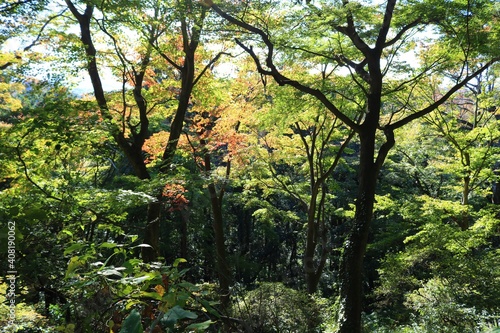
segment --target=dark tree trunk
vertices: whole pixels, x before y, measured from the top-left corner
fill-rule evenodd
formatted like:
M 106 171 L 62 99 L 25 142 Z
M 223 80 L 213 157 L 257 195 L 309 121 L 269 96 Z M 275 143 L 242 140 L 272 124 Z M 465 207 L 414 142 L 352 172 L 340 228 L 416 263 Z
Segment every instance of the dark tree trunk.
M 169 137 L 163 156 L 163 164 L 161 168 L 162 173 L 168 171 L 172 162 L 178 143 L 180 137 L 182 133 L 185 118 L 189 105 L 194 79 L 194 53 L 193 55 L 185 57 L 185 64 L 181 71 L 182 80 L 178 106 L 173 120 L 171 124 Z
M 222 201 L 224 192 L 223 188 L 218 194 L 214 181 L 208 184 L 208 190 L 210 199 L 212 214 L 212 226 L 214 234 L 216 257 L 216 266 L 219 282 L 219 291 L 222 311 L 226 310 L 229 305 L 230 299 L 230 294 L 231 274 L 226 256 L 225 239 L 223 215 L 222 210 Z M 212 171 L 210 157 L 211 159 L 210 153 L 207 151 L 204 156 L 204 162 L 205 170 L 208 174 Z M 203 139 L 200 143 L 204 146 L 206 143 Z
M 353 225 L 347 239 L 344 244 L 344 251 L 341 258 L 339 272 L 341 277 L 340 292 L 340 296 L 339 333 L 361 333 L 361 319 L 363 300 L 363 260 L 366 249 L 371 222 L 373 214 L 377 173 L 374 166 L 373 159 L 374 136 L 373 138 L 361 139 L 361 147 L 360 158 L 361 162 L 359 174 L 359 186 L 358 195 L 356 201 L 356 211 Z
M 500 204 L 500 181 L 495 181 L 493 184 L 492 189 L 492 193 L 491 202 L 494 204 Z M 500 165 L 500 163 L 498 162 L 497 162 L 494 169 L 497 170 L 499 169 Z M 500 144 L 497 143 L 493 146 L 499 146 Z M 495 174 L 498 175 L 498 171 L 495 171 Z
M 212 225 L 214 236 L 216 255 L 216 266 L 219 282 L 219 291 L 220 295 L 221 309 L 223 312 L 228 308 L 230 301 L 230 287 L 232 279 L 231 272 L 227 261 L 225 241 L 224 224 L 222 206 L 224 191 L 224 186 L 218 191 L 214 182 L 212 180 L 208 185 L 208 190 L 210 199 L 212 214 Z M 206 147 L 206 142 L 203 138 L 200 143 L 204 150 L 204 171 L 208 174 L 210 174 L 212 170 L 211 165 L 211 156 Z M 226 177 L 229 177 L 230 167 L 230 162 L 228 160 L 226 170 Z
M 316 214 L 316 206 L 317 192 L 313 185 L 311 201 L 308 210 L 307 232 L 306 241 L 306 246 L 303 259 L 304 263 L 304 267 L 307 289 L 308 294 L 312 294 L 316 292 L 320 274 L 318 274 L 315 265 L 315 255 L 317 244 L 317 239 L 318 235 L 317 225 L 315 220 Z
M 500 204 L 500 182 L 496 181 L 493 187 L 492 203 L 495 204 Z
M 144 239 L 143 243 L 152 247 L 142 247 L 142 259 L 146 262 L 151 262 L 157 260 L 159 252 L 159 241 L 160 227 L 161 205 L 161 198 L 158 198 L 158 201 L 150 203 L 148 206 L 147 221 L 147 225 L 145 229 Z
M 321 217 L 317 211 L 317 210 L 322 208 L 323 202 L 318 206 L 316 202 L 319 190 L 314 187 L 312 195 L 310 202 L 310 206 L 308 210 L 308 217 L 306 242 L 306 246 L 303 261 L 304 259 L 304 268 L 306 281 L 307 291 L 310 294 L 314 294 L 317 290 L 319 282 L 323 272 L 327 257 L 327 243 L 326 236 L 327 238 L 326 230 L 319 230 L 325 228 L 320 228 L 320 223 Z M 316 252 L 318 248 L 318 241 L 321 241 L 322 245 L 320 258 L 317 258 Z M 324 192 L 321 193 L 324 197 Z

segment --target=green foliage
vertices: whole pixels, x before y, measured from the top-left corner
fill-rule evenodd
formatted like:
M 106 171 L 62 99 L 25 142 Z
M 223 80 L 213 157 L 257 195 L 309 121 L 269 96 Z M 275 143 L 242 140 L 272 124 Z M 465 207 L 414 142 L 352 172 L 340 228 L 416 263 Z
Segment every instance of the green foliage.
M 227 331 L 230 324 L 241 320 L 257 332 L 334 332 L 337 328 L 338 303 L 339 255 L 355 214 L 359 140 L 353 137 L 333 172 L 322 178 L 350 132 L 322 101 L 307 92 L 319 92 L 353 123 L 377 127 L 375 150 L 379 148 L 391 125 L 435 102 L 450 86 L 499 54 L 499 6 L 495 0 L 397 0 L 386 41 L 376 39 L 384 24 L 385 3 L 362 1 L 256 1 L 220 3 L 222 7 L 266 32 L 274 46 L 272 57 L 266 60 L 265 48 L 255 37 L 229 26 L 197 1 L 74 1 L 79 11 L 94 5 L 90 28 L 108 106 L 96 105 L 92 96 L 74 96 L 69 85 L 88 62 L 76 22 L 63 7 L 48 5 L 48 1 L 6 1 L 0 8 L 0 271 L 7 271 L 7 222 L 15 222 L 16 266 L 20 291 L 16 308 L 18 328 L 5 328 L 9 332 L 153 332 L 156 326 L 167 332 Z M 377 177 L 380 181 L 364 266 L 365 332 L 486 332 L 494 330 L 500 311 L 500 246 L 498 205 L 490 204 L 499 181 L 498 64 L 465 85 L 423 121 L 414 121 L 396 132 L 396 148 Z M 212 183 L 218 187 L 228 261 L 242 297 L 234 297 L 233 313 L 219 314 L 217 301 L 213 217 L 206 186 Z M 165 173 L 158 171 L 183 88 L 190 93 L 177 153 Z M 305 295 L 304 252 L 309 241 L 317 264 L 326 254 L 319 288 L 329 299 Z M 159 262 L 143 262 L 141 252 L 153 202 L 159 206 Z M 234 38 L 252 47 L 266 70 L 271 59 L 282 74 L 293 80 L 277 84 L 255 70 L 254 59 L 237 55 Z M 372 73 L 362 41 L 369 47 L 385 42 L 378 63 L 386 67 Z M 372 110 L 369 105 L 376 92 L 371 85 L 375 76 L 382 76 L 380 110 Z M 135 176 L 130 152 L 146 170 L 142 180 Z M 123 90 L 112 92 L 106 81 L 109 69 Z M 7 309 L 0 285 L 0 326 L 4 325 Z M 365 124 L 369 112 L 380 112 L 379 124 Z M 190 72 L 196 84 L 186 87 L 181 79 Z M 202 173 L 209 157 L 214 171 Z M 294 89 L 300 83 L 311 89 Z
M 406 238 L 404 250 L 387 255 L 380 269 L 380 285 L 377 289 L 379 306 L 386 308 L 397 322 L 403 323 L 409 320 L 417 322 L 425 332 L 474 332 L 477 328 L 493 323 L 500 310 L 498 306 L 500 299 L 500 272 L 496 263 L 499 259 L 499 250 L 491 244 L 497 242 L 497 232 L 500 222 L 496 206 L 486 207 L 472 216 L 459 205 L 434 199 L 424 199 L 414 218 L 421 224 L 416 233 Z M 471 227 L 466 230 L 461 230 L 454 220 L 464 218 L 464 214 L 473 220 Z M 389 305 L 384 302 L 398 300 L 398 303 Z
M 486 328 L 491 328 L 495 320 L 490 319 L 491 314 L 484 310 L 480 311 L 475 308 L 460 303 L 460 292 L 464 292 L 464 290 L 456 290 L 445 281 L 441 281 L 438 279 L 430 279 L 423 287 L 407 295 L 406 305 L 418 314 L 417 324 L 421 332 L 477 332 L 478 330 L 485 331 Z
M 15 307 L 15 326 L 8 325 L 10 314 L 9 302 L 5 296 L 7 294 L 8 284 L 0 277 L 0 326 L 4 328 L 1 332 L 12 333 L 22 333 L 20 332 L 29 333 L 38 333 L 50 332 L 51 328 L 48 323 L 47 318 L 40 314 L 34 306 L 20 302 L 16 302 Z
M 83 321 L 80 324 L 86 327 L 104 327 L 109 324 L 111 329 L 117 325 L 121 325 L 121 332 L 142 332 L 143 327 L 149 327 L 154 328 L 157 324 L 176 333 L 180 328 L 194 324 L 193 328 L 198 327 L 208 327 L 212 322 L 199 322 L 197 313 L 183 309 L 187 307 L 193 307 L 200 311 L 207 303 L 199 299 L 203 293 L 199 287 L 184 280 L 187 269 L 180 269 L 180 264 L 187 261 L 179 257 L 170 267 L 157 263 L 146 264 L 135 257 L 134 251 L 149 244 L 128 245 L 105 242 L 99 245 L 76 243 L 66 249 L 65 254 L 71 256 L 66 273 L 69 285 L 69 289 L 73 297 L 85 297 L 85 301 L 80 308 L 75 308 L 77 318 Z M 130 311 L 123 323 L 116 319 Z M 103 263 L 98 258 L 107 258 Z M 132 240 L 138 238 L 132 235 Z
M 328 315 L 323 311 L 324 301 L 315 296 L 310 296 L 302 292 L 288 288 L 281 283 L 259 283 L 256 289 L 249 291 L 243 296 L 237 299 L 234 308 L 235 316 L 242 319 L 245 323 L 255 331 L 262 332 L 276 333 L 289 332 L 318 332 L 322 322 Z

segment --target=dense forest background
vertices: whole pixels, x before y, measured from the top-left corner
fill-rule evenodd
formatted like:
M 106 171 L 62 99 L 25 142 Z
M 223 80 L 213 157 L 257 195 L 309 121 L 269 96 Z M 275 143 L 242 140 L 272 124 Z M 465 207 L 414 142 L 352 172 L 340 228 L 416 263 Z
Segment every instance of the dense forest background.
M 130 0 L 4 0 L 0 5 L 0 332 L 21 332 L 498 332 L 500 321 L 500 4 L 494 0 L 281 1 L 275 0 L 252 1 Z

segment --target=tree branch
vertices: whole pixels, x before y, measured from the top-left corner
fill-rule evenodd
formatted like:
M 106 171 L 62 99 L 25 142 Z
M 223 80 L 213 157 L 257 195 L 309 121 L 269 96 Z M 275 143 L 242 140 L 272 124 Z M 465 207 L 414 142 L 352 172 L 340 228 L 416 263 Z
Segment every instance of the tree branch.
M 394 44 L 401 39 L 404 34 L 409 30 L 415 27 L 422 22 L 421 18 L 416 19 L 416 20 L 405 26 L 397 33 L 395 37 L 390 40 L 385 42 L 383 46 L 384 48 L 390 46 Z
M 371 49 L 362 39 L 357 32 L 354 23 L 353 16 L 350 10 L 348 10 L 347 19 L 347 27 L 339 26 L 334 27 L 336 31 L 340 32 L 348 37 L 353 43 L 356 48 L 361 51 L 366 58 L 371 58 Z M 345 7 L 349 4 L 349 0 L 343 0 L 343 6 Z
M 233 56 L 229 53 L 225 52 L 219 52 L 215 57 L 211 59 L 207 65 L 205 66 L 198 76 L 194 80 L 192 85 L 195 86 L 197 83 L 208 69 L 209 68 L 211 68 L 219 59 L 222 55 L 227 55 L 232 57 Z
M 453 94 L 463 87 L 472 79 L 479 75 L 495 63 L 500 61 L 500 57 L 496 57 L 491 60 L 479 68 L 478 70 L 464 78 L 462 81 L 455 85 L 445 94 L 439 99 L 430 105 L 425 108 L 402 119 L 392 124 L 385 126 L 386 129 L 394 130 L 403 126 L 409 123 L 414 120 L 424 116 L 428 114 L 436 109 L 441 105 L 445 103 Z
M 383 48 L 385 47 L 387 35 L 389 31 L 391 22 L 392 20 L 394 8 L 395 8 L 396 0 L 388 0 L 381 29 L 380 30 L 375 46 L 375 48 L 378 52 L 382 52 Z
M 252 57 L 257 66 L 259 73 L 273 77 L 276 82 L 280 85 L 289 85 L 299 90 L 315 97 L 333 113 L 337 117 L 345 123 L 349 127 L 358 132 L 360 130 L 360 126 L 353 121 L 346 115 L 339 110 L 320 90 L 309 87 L 302 84 L 297 81 L 292 80 L 280 73 L 274 64 L 273 59 L 274 45 L 269 38 L 267 34 L 262 30 L 238 19 L 228 14 L 210 0 L 205 0 L 204 5 L 209 6 L 219 15 L 234 24 L 252 33 L 259 35 L 266 46 L 268 51 L 266 59 L 266 65 L 269 69 L 263 68 L 258 58 L 252 48 L 245 46 L 242 42 L 237 39 L 234 41 L 241 47 Z

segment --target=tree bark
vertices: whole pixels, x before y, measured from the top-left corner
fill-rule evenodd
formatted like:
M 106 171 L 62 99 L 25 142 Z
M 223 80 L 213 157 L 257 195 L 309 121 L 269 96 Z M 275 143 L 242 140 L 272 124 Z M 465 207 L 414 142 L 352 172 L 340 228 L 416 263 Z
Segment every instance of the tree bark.
M 158 259 L 159 251 L 159 240 L 160 228 L 161 206 L 161 198 L 158 198 L 158 201 L 150 203 L 148 206 L 147 220 L 147 224 L 145 230 L 144 238 L 143 242 L 152 247 L 142 247 L 141 253 L 143 261 L 148 262 L 152 262 Z
M 172 162 L 184 124 L 185 115 L 189 107 L 189 102 L 192 91 L 194 79 L 194 51 L 192 54 L 186 55 L 184 67 L 181 70 L 181 90 L 177 109 L 173 120 L 171 126 L 169 137 L 163 156 L 161 171 L 164 172 L 168 171 Z
M 377 174 L 373 160 L 374 144 L 375 143 L 374 136 L 362 136 L 361 140 L 359 182 L 359 187 L 356 202 L 356 210 L 353 225 L 347 239 L 344 244 L 344 251 L 341 258 L 339 272 L 341 277 L 340 292 L 339 333 L 361 333 L 361 318 L 363 302 L 363 260 L 367 245 L 369 231 L 373 215 Z
M 190 31 L 188 31 L 188 26 L 186 22 L 186 17 L 181 17 L 180 25 L 183 41 L 184 62 L 182 66 L 175 65 L 180 70 L 181 78 L 181 87 L 178 106 L 173 120 L 171 126 L 169 138 L 163 156 L 163 162 L 160 170 L 164 172 L 169 169 L 177 147 L 179 139 L 182 133 L 183 126 L 186 113 L 189 107 L 191 95 L 194 86 L 204 71 L 195 79 L 195 53 L 200 41 L 201 31 L 206 14 L 206 9 L 202 9 L 201 13 L 196 22 Z

